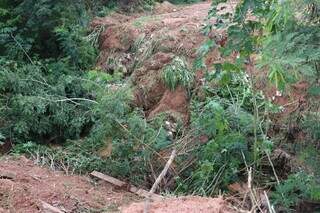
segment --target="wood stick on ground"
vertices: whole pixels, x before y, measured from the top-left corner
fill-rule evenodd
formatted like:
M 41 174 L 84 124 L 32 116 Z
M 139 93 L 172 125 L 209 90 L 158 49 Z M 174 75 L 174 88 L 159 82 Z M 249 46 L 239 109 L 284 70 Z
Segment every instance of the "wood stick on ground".
M 167 173 L 167 172 L 173 161 L 176 155 L 176 149 L 174 149 L 171 154 L 171 155 L 164 168 L 160 174 L 157 178 L 149 192 L 146 198 L 144 208 L 144 213 L 148 213 L 149 209 L 150 200 L 152 193 L 153 195 L 158 186 L 161 181 Z
M 151 193 L 145 190 L 138 188 L 134 186 L 129 185 L 125 182 L 110 176 L 104 174 L 96 171 L 94 171 L 90 174 L 93 176 L 103 180 L 112 184 L 119 187 L 124 187 L 128 186 L 128 190 L 133 193 L 143 197 L 148 197 L 149 195 L 151 199 L 154 200 L 162 200 L 163 197 L 154 193 Z

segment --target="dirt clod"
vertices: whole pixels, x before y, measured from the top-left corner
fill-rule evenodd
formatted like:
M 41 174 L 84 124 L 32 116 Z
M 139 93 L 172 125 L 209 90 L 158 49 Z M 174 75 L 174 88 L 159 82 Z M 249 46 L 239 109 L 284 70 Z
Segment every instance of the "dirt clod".
M 157 106 L 153 109 L 149 115 L 149 117 L 153 117 L 158 114 L 161 113 L 165 113 L 165 112 L 169 113 L 175 117 L 178 117 L 174 120 L 183 120 L 186 124 L 188 121 L 188 98 L 186 89 L 180 86 L 178 88 L 173 91 L 167 89 L 162 98 L 159 102 Z

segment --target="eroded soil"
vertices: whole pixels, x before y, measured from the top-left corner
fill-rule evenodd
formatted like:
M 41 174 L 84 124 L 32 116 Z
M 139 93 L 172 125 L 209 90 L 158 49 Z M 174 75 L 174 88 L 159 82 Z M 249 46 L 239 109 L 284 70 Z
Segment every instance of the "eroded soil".
M 59 171 L 54 171 L 35 165 L 34 162 L 23 157 L 16 158 L 10 157 L 4 157 L 0 159 L 0 213 L 31 213 L 44 212 L 49 213 L 68 212 L 115 212 L 134 213 L 143 212 L 144 203 L 138 201 L 143 199 L 123 189 L 118 189 L 114 186 L 101 181 L 91 179 L 90 177 L 73 175 L 67 175 Z M 232 212 L 225 201 L 221 198 L 182 197 L 178 198 L 166 198 L 165 200 L 156 202 L 150 204 L 150 213 L 157 213 L 198 212 L 209 213 Z M 44 202 L 50 205 L 57 210 L 51 210 L 46 207 Z
M 44 208 L 43 201 L 64 212 L 91 212 L 95 211 L 104 212 L 110 212 L 117 211 L 118 206 L 131 202 L 139 200 L 136 196 L 131 193 L 118 189 L 104 182 L 95 181 L 88 177 L 73 175 L 66 175 L 62 172 L 49 170 L 35 165 L 32 161 L 22 157 L 15 159 L 11 157 L 9 158 L 2 158 L 0 161 L 0 213 L 20 213 L 53 212 Z
M 165 112 L 171 114 L 187 123 L 189 118 L 188 103 L 189 102 L 186 89 L 181 87 L 174 91 L 167 89 L 161 79 L 162 69 L 173 60 L 174 57 L 184 57 L 191 68 L 196 56 L 197 49 L 206 39 L 202 31 L 211 3 L 206 2 L 185 6 L 175 6 L 167 2 L 157 5 L 152 13 L 127 16 L 118 14 L 114 14 L 108 17 L 95 19 L 92 23 L 92 29 L 103 28 L 102 32 L 100 36 L 100 54 L 97 66 L 107 72 L 114 72 L 114 63 L 123 68 L 124 75 L 130 76 L 131 82 L 134 88 L 135 104 L 145 110 L 147 117 L 152 117 L 157 114 Z M 208 63 L 219 60 L 219 54 L 215 51 L 210 56 Z M 112 60 L 113 64 L 109 62 Z

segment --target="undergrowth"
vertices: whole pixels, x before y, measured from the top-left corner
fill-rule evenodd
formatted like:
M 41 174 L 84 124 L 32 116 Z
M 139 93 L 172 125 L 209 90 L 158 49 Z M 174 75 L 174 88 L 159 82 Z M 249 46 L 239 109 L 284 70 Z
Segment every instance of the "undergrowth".
M 319 180 L 315 178 L 315 177 L 304 172 L 299 172 L 295 174 L 291 174 L 286 180 L 284 180 L 281 184 L 276 187 L 275 191 L 271 194 L 271 198 L 276 206 L 284 208 L 290 212 L 294 212 L 294 207 L 298 204 L 304 200 L 320 200 L 320 189 Z
M 150 166 L 154 169 L 158 169 L 158 165 L 153 159 L 157 153 L 166 148 L 172 142 L 163 126 L 162 118 L 160 117 L 149 123 L 148 124 L 141 113 L 130 106 L 130 93 L 126 92 L 127 88 L 114 91 L 105 89 L 103 94 L 97 98 L 98 103 L 92 108 L 94 124 L 87 137 L 76 140 L 68 140 L 64 145 L 50 148 L 44 145 L 40 145 L 30 141 L 26 143 L 17 144 L 14 148 L 14 153 L 19 154 L 26 154 L 32 157 L 37 163 L 49 166 L 54 169 L 61 169 L 67 172 L 84 174 L 96 170 L 124 179 L 141 186 L 145 185 L 151 171 Z
M 255 128 L 254 123 L 254 112 L 253 89 L 247 82 L 247 77 L 241 73 L 234 73 L 230 72 L 228 84 L 218 75 L 214 76 L 208 73 L 206 77 L 203 85 L 199 90 L 201 97 L 194 95 L 191 105 L 191 127 L 195 136 L 195 140 L 200 144 L 193 152 L 197 160 L 190 168 L 179 176 L 178 181 L 177 192 L 185 192 L 207 196 L 212 196 L 221 192 L 228 192 L 227 186 L 236 182 L 242 182 L 247 177 L 242 173 L 247 170 L 246 165 L 259 164 L 255 159 L 254 149 L 262 156 L 265 151 L 269 152 L 273 149 L 273 144 L 265 135 L 265 128 L 268 123 L 268 119 L 264 115 L 265 110 L 270 110 L 270 103 L 261 96 L 257 96 L 256 100 L 259 106 L 259 115 L 261 122 Z M 257 128 L 256 136 L 253 129 Z M 255 137 L 258 143 L 255 147 Z
M 179 57 L 175 57 L 170 64 L 166 65 L 163 70 L 162 78 L 166 86 L 171 90 L 175 90 L 179 85 L 189 89 L 192 87 L 193 79 L 194 81 L 194 76 L 193 72 L 189 69 L 187 63 L 184 58 Z
M 214 1 L 208 16 L 208 23 L 202 31 L 207 35 L 212 29 L 225 30 L 228 43 L 222 45 L 217 41 L 210 39 L 199 49 L 199 57 L 196 61 L 196 67 L 211 71 L 229 86 L 232 82 L 230 77 L 231 73 L 238 73 L 247 70 L 247 83 L 251 92 L 251 98 L 243 103 L 249 103 L 248 108 L 241 106 L 252 114 L 252 122 L 246 122 L 253 124 L 252 134 L 253 142 L 246 142 L 252 145 L 253 159 L 257 166 L 255 170 L 259 173 L 259 158 L 263 156 L 263 149 L 270 139 L 265 135 L 277 136 L 272 132 L 268 114 L 275 109 L 266 101 L 262 108 L 259 101 L 263 97 L 255 87 L 256 77 L 253 71 L 268 71 L 268 78 L 279 91 L 289 93 L 293 83 L 307 81 L 309 96 L 305 94 L 305 104 L 297 104 L 297 109 L 289 117 L 297 116 L 289 123 L 282 123 L 281 131 L 275 134 L 292 135 L 280 139 L 282 147 L 296 147 L 292 150 L 296 155 L 304 149 L 304 157 L 317 154 L 303 148 L 305 146 L 316 148 L 318 144 L 318 132 L 319 122 L 318 115 L 319 105 L 313 101 L 318 96 L 319 88 L 319 54 L 317 50 L 319 38 L 319 1 L 258 1 L 244 0 L 238 4 L 233 14 L 220 15 L 217 10 L 217 4 L 221 1 Z M 304 164 L 299 173 L 290 175 L 284 174 L 284 180 L 272 185 L 271 189 L 275 189 L 272 199 L 278 210 L 288 212 L 292 211 L 301 204 L 308 206 L 309 199 L 318 202 L 319 196 L 318 177 L 313 175 L 318 170 L 310 167 L 311 163 Z M 215 47 L 226 61 L 236 52 L 238 56 L 231 62 L 226 62 L 214 64 L 213 71 L 204 65 L 202 58 Z M 230 91 L 230 95 L 228 99 L 234 101 L 242 103 L 241 98 L 235 98 Z M 209 20 L 214 16 L 219 20 L 212 25 Z M 265 187 L 264 182 L 256 182 Z M 238 119 L 238 124 L 245 123 Z M 297 135 L 304 135 L 303 140 Z M 300 145 L 289 143 L 302 143 Z

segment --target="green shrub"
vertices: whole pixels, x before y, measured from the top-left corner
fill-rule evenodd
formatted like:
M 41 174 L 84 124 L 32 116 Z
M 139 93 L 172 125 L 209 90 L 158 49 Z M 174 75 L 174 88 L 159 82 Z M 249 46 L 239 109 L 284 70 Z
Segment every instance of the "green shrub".
M 299 162 L 301 162 L 303 166 L 304 164 L 306 169 L 307 167 L 309 172 L 310 170 L 310 173 L 314 174 L 315 178 L 320 178 L 320 169 L 318 165 L 320 164 L 320 152 L 312 143 L 308 143 L 307 146 L 307 147 L 305 147 L 306 145 L 305 144 L 301 144 L 299 148 L 295 148 L 297 149 Z
M 271 194 L 271 199 L 276 206 L 280 207 L 284 207 L 289 210 L 293 212 L 293 208 L 299 204 L 299 201 L 306 200 L 313 200 L 320 201 L 320 187 L 319 183 L 313 176 L 309 175 L 304 172 L 300 172 L 295 174 L 290 175 L 287 179 L 283 181 L 280 185 L 276 186 L 276 190 Z
M 252 114 L 249 113 L 245 110 L 234 105 L 230 105 L 226 110 L 226 117 L 228 121 L 230 128 L 236 131 L 240 132 L 244 135 L 248 136 L 253 135 L 253 122 L 254 118 Z
M 147 10 L 151 10 L 153 7 L 156 1 L 157 0 L 120 0 L 119 2 L 120 8 L 128 12 L 142 11 Z
M 8 12 L 6 14 L 1 20 L 0 24 L 3 30 L 1 32 L 0 46 L 2 51 L 0 53 L 2 55 L 10 56 L 11 58 L 25 58 L 25 53 L 21 50 L 21 46 L 29 55 L 37 54 L 38 57 L 44 58 L 60 56 L 60 48 L 62 45 L 58 40 L 56 33 L 54 32 L 57 27 L 62 27 L 81 24 L 84 26 L 84 23 L 79 23 L 84 20 L 86 10 L 83 8 L 84 4 L 77 2 L 53 0 L 45 1 L 47 0 L 33 1 L 17 0 L 19 1 L 6 1 L 1 7 Z
M 190 89 L 192 85 L 194 77 L 194 75 L 189 69 L 187 63 L 184 58 L 179 57 L 175 57 L 171 63 L 164 67 L 163 71 L 162 78 L 165 84 L 169 89 L 174 90 L 180 85 L 186 87 L 184 88 Z
M 0 129 L 6 137 L 10 137 L 15 143 L 30 141 L 45 143 L 54 142 L 60 143 L 70 139 L 77 139 L 86 134 L 94 123 L 92 110 L 101 82 L 94 82 L 93 76 L 81 70 L 87 70 L 94 65 L 97 54 L 95 48 L 86 37 L 89 18 L 96 13 L 97 5 L 105 1 L 98 1 L 86 4 L 82 1 L 73 2 L 69 1 L 50 0 L 32 1 L 18 0 L 16 1 L 2 1 L 0 13 L 0 70 L 0 91 L 1 95 L 0 102 L 2 109 L 0 113 L 1 123 Z
M 61 136 L 64 142 L 61 146 L 51 147 L 44 145 L 40 145 L 39 142 L 47 142 L 40 140 L 32 134 L 30 129 L 23 135 L 16 133 L 20 140 L 14 147 L 13 152 L 17 154 L 26 154 L 36 160 L 41 164 L 50 166 L 54 169 L 63 169 L 72 172 L 84 174 L 96 170 L 100 171 L 131 182 L 141 186 L 146 184 L 151 172 L 150 166 L 151 164 L 154 171 L 161 169 L 159 164 L 155 161 L 156 153 L 166 148 L 172 144 L 171 140 L 163 126 L 164 120 L 159 117 L 147 123 L 141 112 L 131 106 L 132 96 L 129 88 L 120 86 L 116 89 L 107 86 L 103 84 L 97 86 L 101 80 L 105 75 L 101 73 L 101 77 L 89 80 L 83 79 L 84 86 L 82 87 L 89 89 L 90 93 L 96 99 L 91 101 L 75 101 L 70 104 L 80 108 L 70 108 L 74 110 L 67 115 L 78 120 L 82 120 L 88 116 L 88 122 L 83 126 L 78 126 L 72 127 L 78 123 L 70 123 L 64 115 L 61 119 L 63 123 L 54 123 L 50 119 L 47 126 L 38 126 L 36 122 L 32 120 L 27 123 L 34 122 L 39 131 L 51 131 L 47 134 L 57 134 L 54 129 L 50 129 L 51 125 L 58 129 L 60 133 L 64 131 L 79 130 L 83 129 L 81 136 L 76 134 L 72 137 L 68 135 Z M 37 119 L 57 116 L 48 114 L 38 114 L 33 112 Z M 62 110 L 68 110 L 69 105 L 62 105 L 62 109 L 56 109 L 60 116 Z M 80 111 L 82 108 L 78 104 L 83 105 L 84 109 Z M 17 123 L 14 119 L 13 125 Z M 108 151 L 110 145 L 113 147 Z M 32 126 L 26 126 L 31 129 Z
M 59 47 L 61 56 L 65 56 L 70 62 L 74 66 L 80 69 L 84 70 L 88 69 L 93 66 L 96 60 L 97 54 L 95 47 L 89 43 L 85 36 L 87 32 L 83 26 L 77 25 L 73 25 L 69 27 L 63 26 L 59 26 L 54 29 L 55 37 L 56 35 L 56 41 L 60 43 Z
M 217 101 L 213 100 L 210 100 L 204 105 L 200 103 L 194 102 L 193 107 L 191 121 L 192 127 L 197 130 L 197 131 L 199 135 L 204 134 L 210 138 L 210 139 L 218 135 L 223 135 L 228 129 L 228 123 L 225 116 L 225 112 L 223 107 Z
M 196 164 L 179 179 L 180 183 L 177 190 L 190 193 L 194 193 L 207 196 L 215 194 L 220 190 L 227 190 L 227 186 L 232 183 L 239 181 L 242 175 L 241 169 L 245 167 L 243 156 L 245 157 L 247 162 L 251 162 L 252 156 L 252 146 L 253 138 L 251 137 L 253 129 L 253 122 L 252 124 L 253 115 L 246 111 L 239 105 L 236 106 L 227 98 L 230 97 L 230 92 L 227 97 L 217 96 L 212 97 L 208 96 L 206 100 L 201 102 L 195 98 L 192 103 L 191 126 L 195 130 L 195 134 L 201 137 L 206 136 L 209 140 L 206 144 L 202 144 L 195 152 L 198 159 Z M 240 84 L 231 92 L 236 92 Z M 217 90 L 224 90 L 220 86 Z M 184 176 L 189 178 L 184 179 Z M 224 93 L 217 93 L 220 95 Z
M 17 154 L 26 154 L 30 156 L 40 164 L 50 166 L 54 169 L 66 169 L 72 172 L 84 174 L 96 170 L 130 182 L 130 183 L 145 187 L 152 171 L 160 172 L 162 168 L 158 162 L 156 153 L 166 148 L 172 143 L 167 134 L 166 130 L 162 127 L 163 121 L 160 117 L 149 123 L 147 123 L 140 112 L 129 107 L 130 99 L 130 94 L 123 89 L 118 91 L 111 91 L 104 94 L 98 104 L 94 108 L 94 115 L 95 123 L 87 137 L 79 140 L 69 140 L 62 146 L 51 148 L 31 142 L 16 145 L 13 152 Z M 100 152 L 108 148 L 111 142 L 112 147 L 104 157 Z
M 243 154 L 248 157 L 248 152 L 247 141 L 240 133 L 230 132 L 229 133 L 223 134 L 216 137 L 203 146 L 197 151 L 198 155 L 198 160 L 193 171 L 188 175 L 190 175 L 186 180 L 181 182 L 177 190 L 205 196 L 211 196 L 218 193 L 221 190 L 227 190 L 227 186 L 230 184 L 240 180 L 241 173 L 240 171 L 244 166 Z
M 178 184 L 177 191 L 181 192 L 194 193 L 207 196 L 217 194 L 219 190 L 226 191 L 228 185 L 241 180 L 244 175 L 245 167 L 245 160 L 248 165 L 259 162 L 254 160 L 256 156 L 255 153 L 261 155 L 272 148 L 272 143 L 266 139 L 264 132 L 265 121 L 254 123 L 254 107 L 255 103 L 259 107 L 257 116 L 262 117 L 267 109 L 269 110 L 270 105 L 261 94 L 255 94 L 245 74 L 240 72 L 239 68 L 228 64 L 223 64 L 217 72 L 206 73 L 205 80 L 202 87 L 203 97 L 193 96 L 191 104 L 191 127 L 194 133 L 197 138 L 195 140 L 200 143 L 192 154 L 197 157 L 198 161 L 189 169 L 178 178 Z M 255 143 L 255 132 L 257 141 Z M 206 142 L 201 139 L 209 140 Z M 253 129 L 256 128 L 256 133 Z

